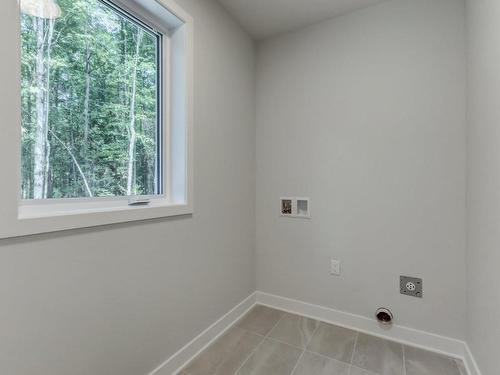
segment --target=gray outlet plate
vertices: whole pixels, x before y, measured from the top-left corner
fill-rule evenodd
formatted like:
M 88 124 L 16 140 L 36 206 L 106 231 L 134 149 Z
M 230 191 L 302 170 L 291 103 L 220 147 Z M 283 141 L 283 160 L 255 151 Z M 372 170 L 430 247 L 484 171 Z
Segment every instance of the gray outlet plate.
M 400 293 L 406 295 L 419 298 L 423 298 L 423 283 L 422 279 L 413 277 L 404 276 L 400 276 Z

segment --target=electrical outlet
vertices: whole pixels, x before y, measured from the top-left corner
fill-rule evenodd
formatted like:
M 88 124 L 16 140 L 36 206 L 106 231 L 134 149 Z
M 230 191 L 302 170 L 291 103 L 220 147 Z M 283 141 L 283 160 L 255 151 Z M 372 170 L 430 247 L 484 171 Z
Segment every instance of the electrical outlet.
M 422 279 L 418 278 L 411 277 L 405 276 L 400 276 L 400 293 L 402 294 L 419 298 L 423 298 L 423 283 Z
M 340 276 L 341 272 L 341 264 L 339 260 L 331 259 L 330 268 L 330 273 L 331 275 Z

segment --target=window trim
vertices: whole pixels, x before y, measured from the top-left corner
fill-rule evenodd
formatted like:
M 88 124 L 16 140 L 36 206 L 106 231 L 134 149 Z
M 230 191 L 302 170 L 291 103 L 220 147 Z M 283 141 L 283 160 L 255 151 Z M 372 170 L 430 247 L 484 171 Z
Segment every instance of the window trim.
M 38 200 L 24 200 L 20 199 L 21 151 L 20 54 L 21 49 L 20 34 L 20 11 L 18 2 L 8 2 L 0 19 L 0 42 L 5 44 L 6 57 L 0 61 L 0 79 L 5 82 L 0 99 L 0 111 L 5 114 L 2 124 L 3 135 L 0 139 L 0 172 L 3 176 L 0 188 L 4 203 L 0 213 L 0 238 L 4 238 L 48 232 L 164 217 L 192 214 L 194 210 L 193 194 L 193 18 L 172 0 L 103 0 L 112 3 L 137 17 L 140 21 L 144 20 L 162 34 L 163 61 L 162 66 L 162 127 L 163 153 L 161 157 L 163 173 L 163 191 L 161 195 L 150 196 L 150 204 L 146 206 L 128 206 L 128 196 L 119 197 L 75 198 Z M 155 16 L 149 20 L 148 7 L 154 7 Z
M 118 14 L 142 28 L 157 39 L 157 61 L 158 66 L 157 73 L 157 102 L 158 106 L 157 110 L 156 133 L 156 153 L 156 174 L 155 190 L 159 193 L 148 195 L 136 195 L 136 197 L 154 200 L 169 200 L 167 181 L 170 181 L 169 170 L 166 166 L 166 158 L 169 152 L 169 147 L 167 135 L 170 126 L 168 98 L 170 97 L 169 83 L 170 71 L 169 61 L 170 55 L 169 40 L 170 32 L 156 23 L 147 23 L 146 16 L 137 10 L 128 9 L 110 0 L 97 0 Z M 100 205 L 105 210 L 128 204 L 130 196 L 95 197 L 52 198 L 42 199 L 21 199 L 19 205 L 19 215 L 21 219 L 32 217 L 43 217 L 52 216 L 53 212 L 71 215 L 78 211 L 89 209 L 84 206 L 95 207 Z

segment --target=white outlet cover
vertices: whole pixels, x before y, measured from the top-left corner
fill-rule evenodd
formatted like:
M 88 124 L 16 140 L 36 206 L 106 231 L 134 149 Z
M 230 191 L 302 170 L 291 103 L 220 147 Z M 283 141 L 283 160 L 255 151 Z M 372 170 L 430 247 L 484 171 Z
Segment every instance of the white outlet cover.
M 310 217 L 309 198 L 296 198 L 296 202 L 297 209 L 296 213 L 298 217 L 303 217 L 308 218 Z
M 339 260 L 331 259 L 330 267 L 330 271 L 331 275 L 340 276 L 341 272 L 341 263 Z
M 280 197 L 280 215 L 284 217 L 298 218 L 303 219 L 311 219 L 310 210 L 310 198 L 286 197 Z

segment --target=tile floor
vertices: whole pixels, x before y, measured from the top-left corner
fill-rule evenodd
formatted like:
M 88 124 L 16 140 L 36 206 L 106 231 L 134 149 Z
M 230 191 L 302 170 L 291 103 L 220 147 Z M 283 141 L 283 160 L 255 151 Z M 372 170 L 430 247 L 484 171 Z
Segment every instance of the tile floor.
M 351 330 L 262 306 L 256 306 L 234 326 L 190 363 L 180 374 L 187 375 L 467 375 L 462 362 L 457 360 L 360 333 Z

